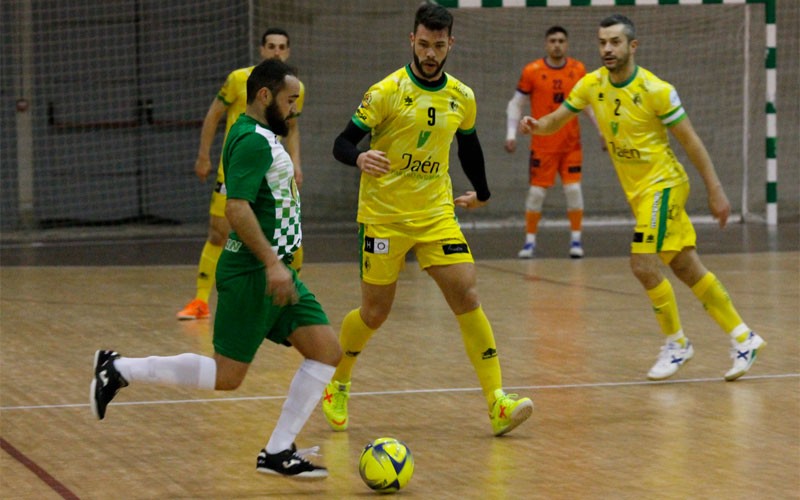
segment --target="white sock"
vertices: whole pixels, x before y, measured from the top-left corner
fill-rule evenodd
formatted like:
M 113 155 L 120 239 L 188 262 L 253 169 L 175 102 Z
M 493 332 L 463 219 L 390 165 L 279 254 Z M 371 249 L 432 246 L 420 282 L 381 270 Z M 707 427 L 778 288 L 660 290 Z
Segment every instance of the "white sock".
M 571 231 L 571 241 L 574 242 L 581 242 L 581 231 Z
M 201 389 L 214 389 L 216 381 L 216 363 L 213 358 L 191 353 L 185 353 L 180 355 L 165 357 L 153 356 L 145 358 L 128 358 L 122 357 L 114 361 L 114 366 L 128 382 L 139 382 L 186 386 Z
M 526 233 L 526 243 L 531 243 L 535 245 L 536 241 L 536 233 Z
M 306 359 L 298 369 L 290 385 L 289 392 L 276 426 L 266 446 L 267 453 L 274 454 L 290 448 L 296 437 L 305 424 L 320 399 L 325 387 L 330 381 L 335 371 L 335 367 L 312 360 Z

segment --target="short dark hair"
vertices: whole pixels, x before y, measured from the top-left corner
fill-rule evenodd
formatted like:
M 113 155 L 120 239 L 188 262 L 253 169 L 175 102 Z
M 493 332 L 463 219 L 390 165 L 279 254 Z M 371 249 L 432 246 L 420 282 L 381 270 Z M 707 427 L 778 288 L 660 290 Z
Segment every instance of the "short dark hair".
M 600 23 L 600 27 L 605 28 L 619 24 L 623 24 L 623 31 L 629 41 L 636 40 L 636 32 L 634 24 L 629 18 L 621 14 L 613 14 L 603 19 Z
M 433 3 L 425 2 L 420 6 L 416 12 L 414 24 L 414 34 L 421 23 L 426 28 L 432 31 L 436 31 L 447 30 L 448 36 L 451 34 L 453 25 L 453 16 L 448 10 L 440 5 Z
M 557 33 L 563 33 L 567 39 L 568 37 L 568 33 L 566 29 L 561 26 L 557 25 L 551 27 L 546 31 L 545 35 L 545 39 L 547 38 L 551 35 Z
M 294 70 L 288 65 L 278 59 L 268 59 L 255 66 L 247 80 L 247 103 L 251 104 L 254 100 L 259 90 L 265 87 L 272 93 L 273 97 L 279 93 L 284 88 L 286 75 L 295 75 Z
M 263 34 L 261 38 L 261 44 L 262 46 L 266 45 L 267 41 L 267 37 L 270 35 L 280 35 L 286 37 L 287 41 L 287 47 L 291 46 L 290 45 L 290 39 L 289 35 L 287 31 L 281 28 L 277 27 L 269 27 Z

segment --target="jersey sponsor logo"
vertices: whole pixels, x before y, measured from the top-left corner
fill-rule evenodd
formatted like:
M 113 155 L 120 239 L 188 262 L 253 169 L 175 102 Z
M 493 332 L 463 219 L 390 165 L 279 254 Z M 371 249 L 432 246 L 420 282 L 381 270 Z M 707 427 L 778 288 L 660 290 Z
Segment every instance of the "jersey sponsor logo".
M 405 165 L 400 168 L 399 171 L 418 172 L 426 174 L 434 174 L 438 173 L 440 165 L 439 161 L 431 161 L 427 159 L 423 160 L 415 159 L 413 154 L 405 153 L 401 157 L 406 161 Z M 422 132 L 419 139 L 422 140 Z
M 421 148 L 427 141 L 431 134 L 431 131 L 420 131 L 420 132 L 417 144 L 417 148 Z
M 465 87 L 461 84 L 459 83 L 453 86 L 453 88 L 458 92 L 465 97 L 469 97 Z
M 362 99 L 361 106 L 365 108 L 368 108 L 371 103 L 372 99 L 372 95 L 370 92 L 366 92 L 368 93 L 365 93 Z
M 409 106 L 413 105 L 413 98 L 409 96 L 406 96 L 403 101 L 403 104 L 408 107 Z
M 604 94 L 603 92 L 599 92 L 598 95 L 598 101 L 603 101 L 604 99 Z
M 563 103 L 564 101 L 565 96 L 563 92 L 557 92 L 553 94 L 553 102 L 556 103 Z
M 619 124 L 619 122 L 614 121 L 610 122 L 610 123 L 612 131 L 612 134 L 616 136 L 618 132 Z
M 618 159 L 637 160 L 641 159 L 641 154 L 639 150 L 634 148 L 628 148 L 623 145 L 618 145 L 613 141 L 609 141 L 610 149 L 612 155 Z
M 639 105 L 643 103 L 641 95 L 638 92 L 634 94 L 633 99 L 633 103 L 638 106 Z
M 242 246 L 242 242 L 236 240 L 228 239 L 226 242 L 225 246 L 225 250 L 235 253 L 236 253 L 240 250 Z
M 451 111 L 456 111 L 458 108 L 458 104 L 455 100 L 451 100 L 450 103 L 450 107 Z
M 469 253 L 469 249 L 467 243 L 451 243 L 449 244 L 443 244 L 442 248 L 444 255 L 458 254 L 463 253 Z
M 362 107 L 358 107 L 355 113 L 357 117 L 363 121 L 365 121 L 368 119 L 366 114 L 363 110 Z
M 368 253 L 379 254 L 389 254 L 389 239 L 385 238 L 381 238 L 365 237 L 364 242 L 364 251 Z

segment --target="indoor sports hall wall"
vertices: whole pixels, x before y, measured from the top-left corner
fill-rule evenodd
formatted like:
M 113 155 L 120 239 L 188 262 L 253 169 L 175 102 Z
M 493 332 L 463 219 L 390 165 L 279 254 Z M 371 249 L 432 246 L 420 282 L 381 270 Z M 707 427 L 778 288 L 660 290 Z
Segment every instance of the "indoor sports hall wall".
M 355 217 L 358 177 L 356 169 L 339 164 L 331 156 L 332 142 L 349 118 L 369 85 L 411 60 L 409 34 L 418 0 L 388 1 L 350 0 L 277 0 L 251 3 L 205 0 L 182 7 L 151 1 L 70 2 L 2 2 L 0 153 L 0 227 L 15 230 L 31 220 L 19 211 L 26 181 L 20 161 L 32 163 L 32 223 L 39 227 L 68 224 L 146 222 L 205 223 L 212 181 L 201 185 L 193 173 L 200 122 L 229 70 L 256 62 L 254 46 L 266 26 L 282 26 L 292 34 L 292 62 L 308 90 L 301 122 L 304 218 L 308 222 L 331 223 L 351 222 Z M 478 133 L 483 145 L 493 200 L 488 208 L 463 216 L 462 220 L 521 223 L 527 183 L 526 139 L 520 136 L 518 152 L 510 156 L 503 149 L 506 106 L 524 64 L 543 55 L 543 32 L 556 23 L 570 31 L 570 52 L 592 70 L 600 65 L 594 38 L 599 20 L 614 11 L 629 15 L 637 25 L 640 41 L 636 62 L 676 85 L 697 130 L 709 149 L 736 212 L 765 213 L 765 99 L 763 6 L 751 5 L 454 9 L 456 43 L 445 68 L 474 89 L 478 102 Z M 797 220 L 800 212 L 800 107 L 798 103 L 800 3 L 778 2 L 778 200 L 780 220 Z M 609 161 L 590 122 L 581 117 L 584 134 L 584 194 L 587 217 L 628 217 L 628 210 Z M 19 140 L 20 114 L 15 109 L 21 90 L 27 88 L 33 144 L 32 159 L 26 159 L 24 141 Z M 689 166 L 694 188 L 688 207 L 696 216 L 708 214 L 702 183 Z M 565 205 L 559 186 L 549 194 L 544 216 L 562 219 Z M 742 156 L 746 98 L 749 102 L 748 174 L 745 180 Z M 33 5 L 30 33 L 16 25 L 22 4 Z M 469 189 L 454 153 L 451 171 L 457 191 Z M 221 146 L 221 126 L 213 156 Z

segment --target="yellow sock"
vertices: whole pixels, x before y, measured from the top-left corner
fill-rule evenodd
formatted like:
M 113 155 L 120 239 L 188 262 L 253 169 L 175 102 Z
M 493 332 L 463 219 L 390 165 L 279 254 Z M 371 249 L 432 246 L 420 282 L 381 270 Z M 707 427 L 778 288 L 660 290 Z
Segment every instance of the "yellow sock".
M 333 380 L 343 383 L 350 382 L 353 367 L 356 361 L 358 356 L 375 331 L 366 325 L 360 315 L 360 309 L 356 309 L 349 312 L 345 317 L 342 323 L 339 340 L 344 354 L 333 376 Z
M 224 247 L 215 245 L 207 241 L 204 245 L 198 267 L 196 298 L 208 302 L 215 279 L 215 272 L 217 263 Z
M 691 288 L 696 297 L 700 300 L 704 308 L 707 312 L 718 324 L 726 333 L 731 334 L 739 342 L 745 341 L 750 331 L 743 322 L 740 316 L 733 305 L 732 301 L 726 289 L 713 273 L 708 272 Z
M 501 370 L 491 326 L 480 305 L 476 310 L 456 316 L 462 335 L 463 342 L 468 356 L 475 370 L 481 385 L 485 398 L 490 406 L 495 401 L 494 390 L 502 388 L 502 379 Z
M 677 303 L 671 283 L 665 278 L 661 283 L 654 288 L 646 291 L 652 303 L 652 307 L 663 334 L 669 336 L 673 336 L 677 333 L 682 331 L 679 313 Z M 683 347 L 686 347 L 686 337 L 682 335 L 678 338 L 672 340 L 678 343 Z
M 293 259 L 290 266 L 297 271 L 298 275 L 300 274 L 302 267 L 304 259 L 304 253 L 302 245 L 293 254 Z

